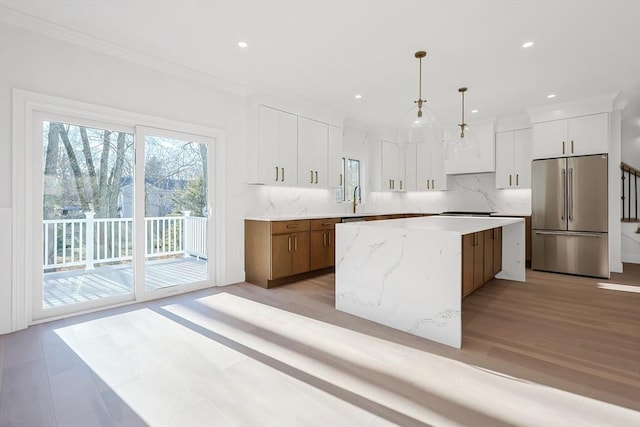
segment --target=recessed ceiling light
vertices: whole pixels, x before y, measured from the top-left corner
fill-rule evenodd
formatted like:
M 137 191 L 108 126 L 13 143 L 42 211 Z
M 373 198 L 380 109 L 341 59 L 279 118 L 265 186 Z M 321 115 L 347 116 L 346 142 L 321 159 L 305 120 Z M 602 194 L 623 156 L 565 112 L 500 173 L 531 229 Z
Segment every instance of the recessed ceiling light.
M 534 45 L 534 42 L 533 41 L 529 41 L 522 44 L 523 49 L 524 48 L 528 48 Z
M 355 99 L 361 99 L 362 97 L 362 95 L 360 94 L 356 94 L 355 97 Z
M 248 43 L 243 41 L 239 41 L 241 42 L 238 42 L 238 46 L 242 48 L 244 48 L 248 47 Z
M 548 93 L 547 98 L 555 98 L 556 96 L 556 94 L 549 94 Z
M 478 111 L 479 110 L 475 109 L 470 112 L 474 113 L 477 113 Z

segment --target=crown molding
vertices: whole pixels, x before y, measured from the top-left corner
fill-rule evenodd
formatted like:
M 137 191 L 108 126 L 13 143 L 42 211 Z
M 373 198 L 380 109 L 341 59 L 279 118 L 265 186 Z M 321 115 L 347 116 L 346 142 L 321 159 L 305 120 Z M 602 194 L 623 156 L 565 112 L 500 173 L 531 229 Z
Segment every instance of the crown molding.
M 236 95 L 245 96 L 246 89 L 241 85 L 221 79 L 212 75 L 140 52 L 111 43 L 103 40 L 24 13 L 0 4 L 0 22 L 5 24 L 24 29 L 76 45 L 162 72 L 180 77 L 225 92 Z

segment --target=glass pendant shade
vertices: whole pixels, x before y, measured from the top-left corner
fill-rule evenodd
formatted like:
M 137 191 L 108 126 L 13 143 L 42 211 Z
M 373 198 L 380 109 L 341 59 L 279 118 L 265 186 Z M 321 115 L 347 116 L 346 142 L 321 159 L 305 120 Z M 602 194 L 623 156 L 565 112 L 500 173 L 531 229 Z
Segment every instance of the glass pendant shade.
M 435 117 L 430 109 L 423 105 L 422 108 L 422 116 L 418 118 L 418 107 L 414 106 L 401 119 L 400 129 L 398 137 L 398 141 L 402 143 L 426 143 L 433 144 L 443 142 L 442 129 L 439 120 Z
M 445 155 L 445 159 L 454 159 L 461 160 L 466 159 L 471 160 L 480 158 L 479 140 L 475 134 L 467 125 L 464 132 L 464 137 L 461 136 L 461 132 L 459 128 L 452 131 L 446 141 Z

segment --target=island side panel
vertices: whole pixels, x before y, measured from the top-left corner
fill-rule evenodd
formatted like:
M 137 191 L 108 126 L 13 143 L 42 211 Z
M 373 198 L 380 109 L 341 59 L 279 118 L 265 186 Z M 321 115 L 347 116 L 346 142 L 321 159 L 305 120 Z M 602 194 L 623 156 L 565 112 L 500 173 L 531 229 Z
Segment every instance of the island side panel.
M 406 229 L 387 227 L 372 227 L 353 223 L 336 225 L 336 309 L 361 317 L 413 334 L 457 348 L 461 348 L 461 236 L 459 232 Z
M 525 220 L 519 220 L 518 222 L 502 226 L 502 270 L 494 277 L 502 279 L 525 282 L 526 278 L 525 270 L 526 266 L 525 224 Z

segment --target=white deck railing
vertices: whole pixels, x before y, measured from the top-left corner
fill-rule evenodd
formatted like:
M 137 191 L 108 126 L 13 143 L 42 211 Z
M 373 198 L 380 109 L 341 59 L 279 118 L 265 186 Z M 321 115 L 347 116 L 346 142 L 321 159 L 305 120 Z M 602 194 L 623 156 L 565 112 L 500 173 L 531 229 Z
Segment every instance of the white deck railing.
M 104 263 L 128 261 L 133 259 L 133 220 L 129 218 L 94 218 L 90 211 L 84 219 L 43 220 L 43 264 L 45 271 L 65 267 L 83 266 L 87 269 L 92 269 L 96 263 Z M 145 259 L 181 254 L 206 259 L 207 255 L 207 245 L 206 238 L 207 218 L 190 216 L 186 211 L 184 216 L 168 217 L 145 217 Z

